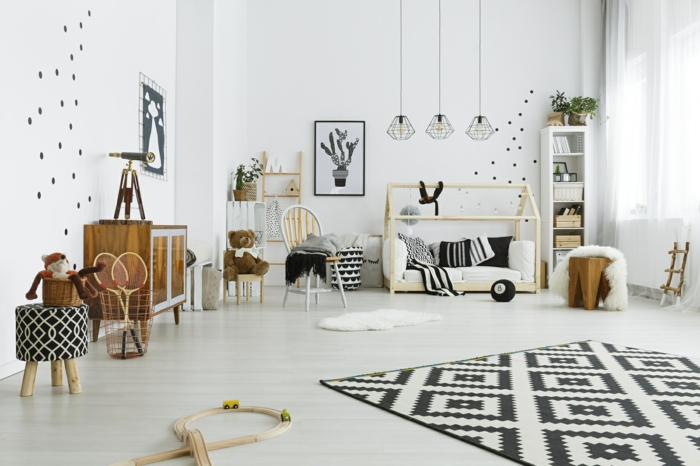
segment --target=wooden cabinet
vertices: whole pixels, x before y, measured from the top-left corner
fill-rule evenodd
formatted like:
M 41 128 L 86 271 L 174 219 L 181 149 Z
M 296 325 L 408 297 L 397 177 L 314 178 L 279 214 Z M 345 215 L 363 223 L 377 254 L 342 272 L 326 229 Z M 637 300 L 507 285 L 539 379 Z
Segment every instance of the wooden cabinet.
M 154 313 L 159 314 L 173 308 L 175 323 L 179 324 L 179 308 L 185 301 L 185 285 L 187 226 L 146 225 L 122 225 L 114 224 L 102 225 L 84 225 L 84 266 L 92 265 L 96 256 L 103 252 L 108 252 L 116 256 L 126 252 L 134 252 L 142 257 L 148 268 L 148 282 L 150 289 L 154 291 Z M 85 301 L 90 305 L 89 317 L 96 321 L 99 330 L 99 321 L 102 317 L 102 309 L 98 298 Z M 100 289 L 92 277 L 93 285 Z M 93 341 L 98 333 L 93 331 Z

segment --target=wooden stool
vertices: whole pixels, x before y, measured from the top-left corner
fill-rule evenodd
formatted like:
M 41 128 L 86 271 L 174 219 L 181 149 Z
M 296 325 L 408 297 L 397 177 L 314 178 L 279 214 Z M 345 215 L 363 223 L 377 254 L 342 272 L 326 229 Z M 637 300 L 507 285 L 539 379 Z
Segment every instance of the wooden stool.
M 237 282 L 237 291 L 236 295 L 237 299 L 237 304 L 241 305 L 242 283 L 247 283 L 246 301 L 250 301 L 252 282 L 260 282 L 260 302 L 264 303 L 264 276 L 253 274 L 239 274 L 234 282 Z M 223 277 L 223 293 L 224 295 L 223 300 L 225 304 L 227 302 L 228 288 L 228 281 Z
M 605 276 L 605 269 L 613 260 L 606 258 L 595 258 L 571 257 L 569 260 L 569 307 L 578 307 L 583 299 L 584 310 L 592 310 L 596 308 L 600 298 L 605 299 L 610 291 L 610 286 Z
M 52 386 L 61 386 L 63 377 L 62 370 L 62 361 L 65 366 L 70 393 L 77 394 L 82 392 L 77 366 L 76 359 L 86 354 L 88 350 L 88 305 L 57 307 L 46 307 L 41 304 L 29 304 L 16 307 L 16 358 L 26 362 L 20 396 L 32 396 L 39 361 L 51 361 Z

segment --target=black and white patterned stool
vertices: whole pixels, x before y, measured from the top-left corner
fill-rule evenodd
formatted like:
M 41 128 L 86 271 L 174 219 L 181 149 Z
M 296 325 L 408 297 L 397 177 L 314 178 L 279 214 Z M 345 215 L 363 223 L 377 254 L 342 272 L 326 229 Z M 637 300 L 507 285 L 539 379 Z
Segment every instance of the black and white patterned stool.
M 51 361 L 52 386 L 62 386 L 62 361 L 64 362 L 71 394 L 82 393 L 76 361 L 75 359 L 88 353 L 88 314 L 89 306 L 83 303 L 79 306 L 51 307 L 40 304 L 29 304 L 16 307 L 16 358 L 26 362 L 24 375 L 20 396 L 32 396 L 39 361 Z

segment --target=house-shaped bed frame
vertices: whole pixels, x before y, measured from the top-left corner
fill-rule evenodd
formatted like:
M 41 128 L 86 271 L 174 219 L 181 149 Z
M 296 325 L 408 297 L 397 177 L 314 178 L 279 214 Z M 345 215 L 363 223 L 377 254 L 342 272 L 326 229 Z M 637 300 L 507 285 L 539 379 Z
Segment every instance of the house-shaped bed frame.
M 495 221 L 514 222 L 514 241 L 520 241 L 521 229 L 521 222 L 527 220 L 535 221 L 535 261 L 534 282 L 521 282 L 515 283 L 516 291 L 539 293 L 540 289 L 540 268 L 539 264 L 541 247 L 541 218 L 531 190 L 529 184 L 473 184 L 447 183 L 443 184 L 445 189 L 475 189 L 521 190 L 521 200 L 515 215 L 508 216 L 502 215 L 462 216 L 428 215 L 412 216 L 400 215 L 395 210 L 393 199 L 393 189 L 415 188 L 418 183 L 388 183 L 387 188 L 386 209 L 384 227 L 384 240 L 396 237 L 396 221 L 407 219 L 431 221 Z M 423 283 L 397 281 L 395 277 L 395 246 L 394 241 L 390 241 L 390 278 L 384 277 L 384 284 L 392 294 L 398 291 L 425 291 Z M 454 284 L 455 289 L 463 291 L 489 291 L 493 283 L 489 282 L 458 282 Z M 531 207 L 532 215 L 522 215 L 528 203 Z M 426 189 L 433 189 L 438 187 L 438 183 L 426 183 Z

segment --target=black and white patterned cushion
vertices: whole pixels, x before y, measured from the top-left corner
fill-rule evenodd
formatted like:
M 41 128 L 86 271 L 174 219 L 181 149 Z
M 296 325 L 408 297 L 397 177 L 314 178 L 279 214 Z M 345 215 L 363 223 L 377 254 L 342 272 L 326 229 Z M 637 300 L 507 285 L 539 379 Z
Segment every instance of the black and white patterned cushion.
M 407 265 L 417 261 L 431 263 L 433 263 L 433 257 L 424 241 L 420 238 L 411 238 L 398 232 L 398 237 L 406 244 L 407 250 Z
M 340 274 L 344 290 L 349 291 L 357 289 L 361 284 L 361 278 L 360 273 L 363 262 L 363 248 L 358 246 L 345 248 L 337 252 L 337 256 L 341 259 L 338 263 L 338 267 Z M 333 268 L 332 280 L 331 284 L 333 289 L 338 289 L 338 284 L 335 269 Z
M 440 242 L 439 259 L 439 265 L 443 267 L 468 267 L 472 265 L 470 258 L 470 246 L 471 240 L 467 239 L 457 242 Z
M 29 304 L 16 307 L 16 358 L 23 361 L 49 361 L 62 360 L 80 357 L 88 353 L 88 305 L 57 307 L 46 307 L 41 304 Z

